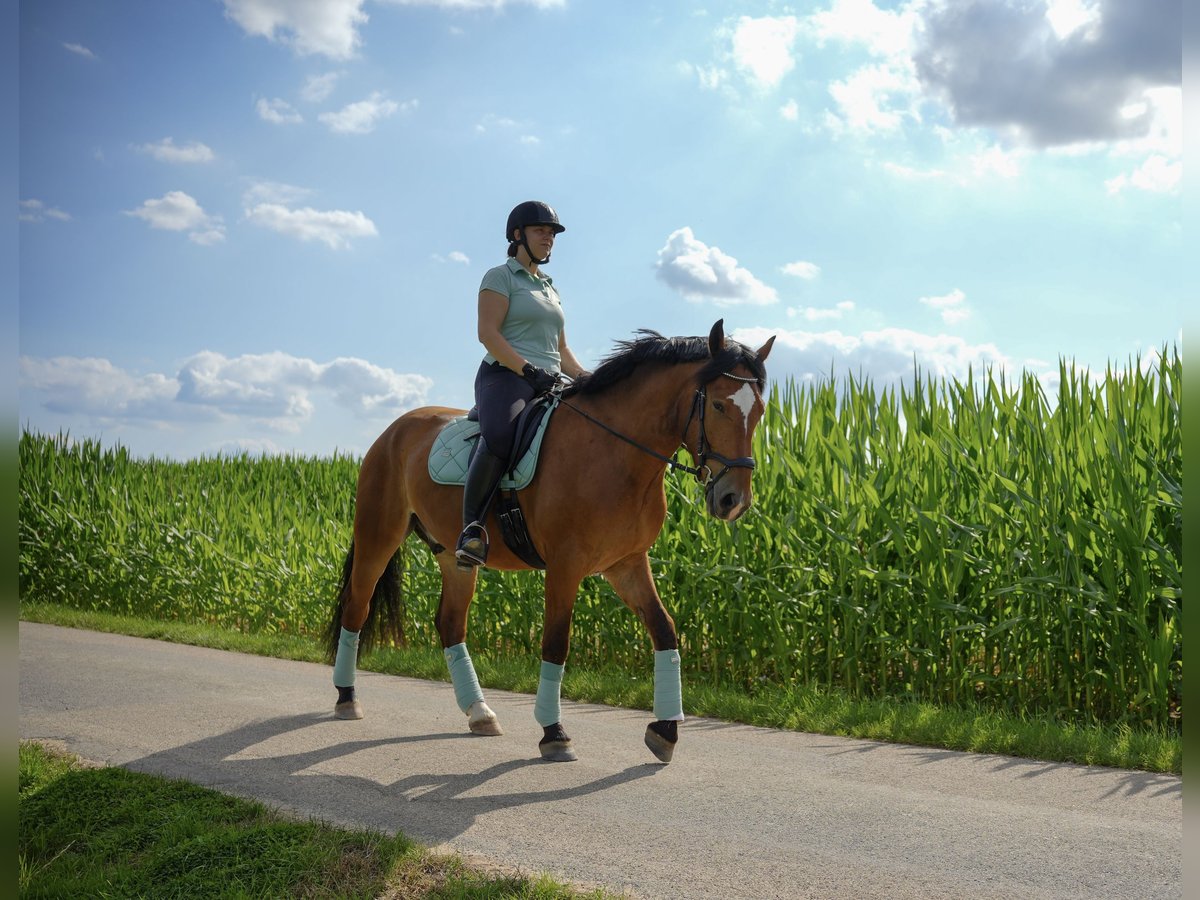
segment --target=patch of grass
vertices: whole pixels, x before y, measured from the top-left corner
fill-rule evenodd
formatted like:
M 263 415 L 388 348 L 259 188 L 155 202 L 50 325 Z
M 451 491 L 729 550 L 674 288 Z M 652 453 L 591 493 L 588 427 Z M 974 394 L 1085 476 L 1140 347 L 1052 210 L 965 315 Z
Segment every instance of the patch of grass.
M 581 894 L 548 878 L 498 875 L 471 867 L 457 857 L 431 853 L 401 835 L 339 829 L 314 821 L 297 821 L 272 812 L 260 804 L 228 796 L 184 782 L 113 768 L 87 767 L 77 759 L 32 742 L 19 743 L 18 842 L 18 891 L 22 897 L 113 896 L 355 898 L 546 898 L 603 897 L 601 892 Z
M 1124 726 L 1079 725 L 1044 717 L 1005 714 L 972 705 L 942 705 L 891 698 L 862 700 L 834 690 L 797 685 L 783 687 L 765 683 L 752 691 L 688 673 L 683 681 L 686 713 L 766 727 L 1035 759 L 1182 774 L 1182 734 Z M 324 661 L 323 649 L 311 640 L 295 636 L 249 635 L 203 626 L 156 622 L 71 609 L 57 604 L 24 604 L 20 607 L 22 619 L 305 661 Z M 652 670 L 649 659 L 644 671 L 577 669 L 567 664 L 562 694 L 570 700 L 650 710 L 653 700 Z M 435 649 L 409 648 L 377 650 L 359 660 L 363 670 L 448 682 L 444 659 Z M 472 653 L 481 684 L 487 688 L 535 694 L 539 668 L 536 659 Z

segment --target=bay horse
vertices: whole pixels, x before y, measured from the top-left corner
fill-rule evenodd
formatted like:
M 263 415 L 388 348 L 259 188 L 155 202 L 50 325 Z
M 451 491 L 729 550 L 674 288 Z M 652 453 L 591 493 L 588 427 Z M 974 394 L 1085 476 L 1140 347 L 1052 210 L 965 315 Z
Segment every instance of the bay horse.
M 732 522 L 751 506 L 752 436 L 764 410 L 765 363 L 775 337 L 755 351 L 724 336 L 723 321 L 717 321 L 707 337 L 665 337 L 649 330 L 621 343 L 598 367 L 561 390 L 561 404 L 548 423 L 535 476 L 519 497 L 532 541 L 546 564 L 541 674 L 534 713 L 545 734 L 538 745 L 544 759 L 563 762 L 577 758 L 560 720 L 560 684 L 569 646 L 573 608 L 582 578 L 599 573 L 646 626 L 654 648 L 654 720 L 646 727 L 645 744 L 663 763 L 672 759 L 683 714 L 676 629 L 654 585 L 648 554 L 667 516 L 664 476 L 669 467 L 692 473 L 703 485 L 708 514 Z M 402 639 L 399 550 L 413 532 L 433 551 L 443 579 L 436 623 L 458 704 L 474 734 L 499 735 L 503 731 L 484 699 L 466 645 L 468 611 L 476 589 L 476 570 L 460 570 L 451 550 L 461 529 L 462 487 L 434 483 L 428 472 L 429 451 L 441 429 L 464 410 L 425 406 L 399 416 L 365 453 L 358 476 L 353 535 L 328 636 L 339 718 L 362 718 L 362 707 L 353 690 L 360 638 L 364 652 L 376 638 Z M 487 565 L 502 570 L 530 569 L 500 539 L 494 506 L 485 525 L 493 537 Z M 673 456 L 683 445 L 696 465 L 682 465 Z

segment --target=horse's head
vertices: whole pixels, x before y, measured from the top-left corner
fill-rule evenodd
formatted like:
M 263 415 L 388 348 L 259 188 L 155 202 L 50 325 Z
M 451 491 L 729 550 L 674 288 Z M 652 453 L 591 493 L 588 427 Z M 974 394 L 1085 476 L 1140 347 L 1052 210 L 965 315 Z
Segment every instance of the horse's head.
M 700 471 L 699 477 L 705 486 L 706 506 L 711 516 L 728 521 L 737 520 L 752 504 L 751 476 L 755 463 L 751 454 L 753 433 L 764 411 L 765 363 L 775 338 L 771 337 L 757 352 L 724 337 L 723 320 L 718 320 L 710 332 L 708 343 L 711 359 L 699 370 L 689 423 L 685 430 L 685 442 Z

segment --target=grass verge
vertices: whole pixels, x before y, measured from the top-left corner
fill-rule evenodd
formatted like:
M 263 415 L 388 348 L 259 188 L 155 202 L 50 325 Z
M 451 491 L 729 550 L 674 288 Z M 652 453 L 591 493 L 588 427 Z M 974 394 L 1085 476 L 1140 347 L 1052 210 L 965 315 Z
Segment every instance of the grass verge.
M 116 896 L 354 898 L 603 898 L 603 892 L 581 894 L 546 877 L 501 876 L 472 867 L 456 857 L 432 853 L 400 835 L 339 829 L 320 822 L 295 820 L 272 812 L 262 805 L 179 781 L 108 767 L 98 768 L 35 742 L 19 743 L 18 842 L 18 892 L 21 897 L 111 897 Z
M 982 708 L 889 700 L 853 700 L 840 693 L 802 685 L 783 686 L 763 684 L 752 692 L 717 681 L 705 682 L 690 673 L 684 676 L 685 711 L 689 714 L 760 726 L 982 753 L 994 753 L 1042 760 L 1182 774 L 1183 744 L 1182 734 L 1127 727 L 1080 726 L 1050 718 L 1016 716 Z M 200 625 L 145 620 L 46 604 L 24 603 L 21 607 L 22 619 L 289 659 L 324 663 L 324 651 L 313 639 L 292 635 L 249 635 Z M 575 670 L 567 666 L 562 695 L 573 700 L 649 710 L 654 700 L 650 666 L 644 672 Z M 442 655 L 432 649 L 383 649 L 360 659 L 362 670 L 434 680 L 449 680 Z M 535 694 L 538 675 L 536 661 L 493 656 L 471 651 L 483 687 Z

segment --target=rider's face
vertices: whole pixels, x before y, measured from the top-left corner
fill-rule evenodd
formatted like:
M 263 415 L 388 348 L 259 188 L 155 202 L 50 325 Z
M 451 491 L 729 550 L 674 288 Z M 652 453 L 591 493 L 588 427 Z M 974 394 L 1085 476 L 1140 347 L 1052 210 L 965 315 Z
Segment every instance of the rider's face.
M 555 232 L 553 226 L 544 224 L 536 224 L 525 227 L 525 234 L 527 243 L 532 254 L 539 258 L 545 258 L 550 254 L 555 238 Z

